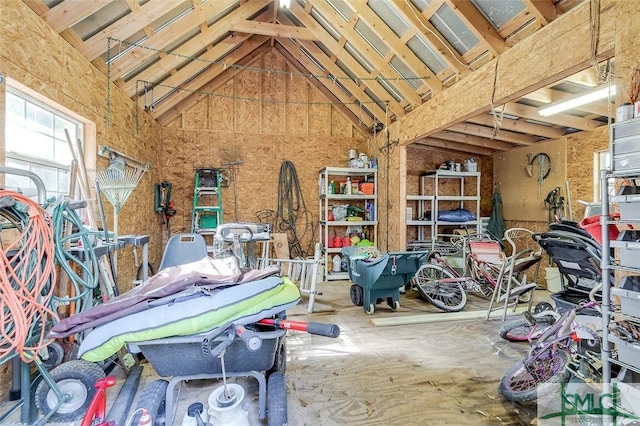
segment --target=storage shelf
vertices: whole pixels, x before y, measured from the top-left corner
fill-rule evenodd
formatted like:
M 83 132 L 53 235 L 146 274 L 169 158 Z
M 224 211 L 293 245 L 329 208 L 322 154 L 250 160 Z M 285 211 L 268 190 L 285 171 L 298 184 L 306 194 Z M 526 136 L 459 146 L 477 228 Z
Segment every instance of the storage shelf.
M 433 246 L 438 237 L 446 235 L 439 232 L 439 228 L 446 227 L 472 227 L 479 231 L 481 222 L 480 213 L 480 182 L 481 174 L 477 172 L 459 172 L 447 170 L 433 170 L 420 176 L 420 195 L 410 194 L 405 197 L 407 203 L 412 202 L 412 208 L 417 207 L 416 211 L 412 212 L 412 216 L 407 218 L 406 229 L 417 227 L 417 241 L 425 244 L 429 243 Z M 446 209 L 450 208 L 452 203 L 457 203 L 455 208 L 466 208 L 475 214 L 476 219 L 472 221 L 453 222 L 437 220 L 437 214 L 441 207 L 441 203 L 447 203 Z M 470 190 L 469 179 L 475 179 L 475 189 Z M 436 219 L 424 220 L 416 219 L 430 216 Z M 447 187 L 443 194 L 442 185 L 446 183 Z M 465 193 L 465 191 L 472 191 L 471 193 Z M 407 244 L 408 249 L 411 244 Z
M 341 237 L 354 230 L 367 231 L 367 238 L 375 244 L 377 239 L 377 196 L 378 192 L 377 179 L 377 168 L 360 168 L 326 167 L 319 170 L 318 183 L 318 193 L 319 241 L 322 245 L 324 264 L 324 277 L 325 281 L 334 280 L 349 280 L 348 272 L 332 272 L 332 257 L 341 253 L 342 248 L 328 248 L 328 243 L 336 234 Z M 362 219 L 357 221 L 344 220 L 332 221 L 326 220 L 334 206 L 345 204 L 361 208 L 365 212 L 360 215 Z M 339 190 L 339 182 L 345 182 L 348 177 L 351 182 L 357 181 L 361 183 L 373 183 L 373 194 L 356 193 L 344 194 L 330 192 L 330 181 L 334 182 L 334 189 Z

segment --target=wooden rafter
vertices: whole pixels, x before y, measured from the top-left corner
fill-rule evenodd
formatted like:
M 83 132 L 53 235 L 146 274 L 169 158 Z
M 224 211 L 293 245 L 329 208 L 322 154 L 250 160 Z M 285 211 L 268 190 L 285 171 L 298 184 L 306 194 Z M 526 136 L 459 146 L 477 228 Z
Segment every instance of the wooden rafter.
M 567 131 L 553 127 L 540 124 L 530 123 L 526 121 L 518 119 L 512 119 L 503 117 L 499 127 L 502 129 L 522 133 L 536 135 L 544 138 L 555 139 L 559 138 L 565 135 Z M 482 114 L 465 120 L 469 123 L 477 124 L 485 126 L 494 126 L 494 117 L 489 114 Z M 501 110 L 498 107 L 498 112 Z
M 447 0 L 447 3 L 451 8 L 462 20 L 466 22 L 469 28 L 489 50 L 492 56 L 496 56 L 504 52 L 507 48 L 503 38 L 493 27 L 471 2 L 465 1 L 455 1 Z
M 188 98 L 218 76 L 224 72 L 227 68 L 223 66 L 217 65 L 215 66 L 204 66 L 197 75 L 185 83 L 173 86 L 167 81 L 167 87 L 159 87 L 154 89 L 154 98 L 159 99 L 163 96 L 169 95 L 154 106 L 153 117 L 159 117 L 183 100 Z M 265 43 L 269 38 L 265 36 L 254 36 L 249 40 L 239 40 L 235 45 L 230 43 L 227 47 L 226 52 L 233 50 L 225 59 L 234 64 L 241 60 Z M 220 57 L 220 49 L 211 55 Z M 213 52 L 215 48 L 205 53 Z M 144 100 L 140 98 L 139 103 Z M 178 88 L 176 91 L 172 87 Z
M 467 144 L 499 151 L 505 151 L 514 147 L 514 145 L 510 143 L 501 141 L 492 140 L 488 138 L 460 133 L 447 130 L 436 133 L 430 137 L 445 140 Z
M 534 120 L 541 121 L 561 126 L 573 128 L 581 130 L 593 130 L 605 124 L 605 123 L 561 113 L 546 117 L 541 117 L 538 112 L 538 108 L 529 106 L 514 102 L 506 103 L 504 112 L 508 114 Z
M 468 123 L 459 123 L 449 127 L 448 130 L 460 133 L 482 137 L 495 140 L 504 141 L 519 145 L 531 145 L 536 142 L 536 138 L 533 136 L 515 132 L 508 131 L 500 129 L 496 132 L 490 127 Z
M 219 0 L 215 2 L 207 2 L 198 4 L 194 9 L 166 27 L 161 31 L 144 41 L 145 48 L 134 48 L 123 54 L 114 60 L 111 65 L 111 77 L 114 81 L 119 78 L 136 67 L 140 63 L 157 54 L 157 51 L 163 49 L 193 30 L 206 21 L 208 17 L 212 16 L 234 4 L 237 0 Z
M 89 0 L 91 1 L 76 2 L 72 3 L 68 2 L 62 2 L 39 16 L 52 27 L 55 31 L 59 33 L 81 20 L 91 15 L 114 0 Z
M 405 112 L 401 105 L 393 98 L 379 82 L 375 80 L 376 75 L 367 71 L 345 50 L 326 31 L 321 25 L 300 7 L 292 3 L 291 11 L 303 24 L 317 35 L 322 42 L 333 54 L 332 61 L 339 59 L 356 75 L 363 78 L 358 83 L 365 86 L 372 91 L 374 95 L 387 104 L 391 112 L 397 116 L 404 116 Z M 280 19 L 286 19 L 281 13 Z
M 313 8 L 332 24 L 341 34 L 344 37 L 376 68 L 382 78 L 389 79 L 389 83 L 410 102 L 413 106 L 421 105 L 422 101 L 418 94 L 385 60 L 355 31 L 354 26 L 357 20 L 353 19 L 347 23 L 325 0 L 311 0 L 306 3 L 311 4 Z
M 403 61 L 416 76 L 425 77 L 424 83 L 431 93 L 440 93 L 442 90 L 442 83 L 436 76 L 404 43 L 366 3 L 361 1 L 354 1 L 347 4 L 354 10 L 358 18 L 362 20 L 377 34 L 380 39 L 384 41 L 391 50 L 393 54 Z M 427 90 L 422 89 L 423 92 Z
M 150 0 L 149 2 L 140 7 L 138 11 L 130 13 L 88 39 L 79 47 L 80 53 L 91 61 L 107 51 L 107 37 L 123 40 L 142 29 L 182 3 L 182 0 Z
M 235 23 L 244 20 L 257 13 L 268 4 L 262 0 L 256 0 L 244 4 L 233 13 L 228 15 L 215 24 L 172 51 L 173 54 L 164 57 L 153 65 L 136 76 L 135 80 L 156 81 L 163 77 L 195 55 L 212 42 L 224 36 Z M 122 86 L 122 88 L 128 96 L 134 96 L 136 89 L 135 81 L 131 80 Z
M 494 150 L 477 146 L 435 138 L 433 137 L 429 137 L 416 142 L 410 146 L 425 149 L 437 149 L 451 151 L 455 151 L 479 155 L 489 155 L 493 154 Z
M 244 20 L 233 25 L 230 30 L 243 33 L 267 35 L 273 37 L 280 37 L 297 39 L 302 40 L 315 40 L 318 38 L 310 31 L 303 27 L 298 27 L 291 25 L 283 25 L 266 22 L 258 22 L 254 20 Z
M 362 112 L 359 106 L 355 104 L 356 97 L 352 95 L 350 96 L 340 89 L 335 86 L 331 80 L 322 78 L 321 79 L 309 78 L 312 80 L 316 80 L 332 93 L 335 98 L 341 103 L 368 128 L 373 126 L 373 120 L 367 114 Z M 323 71 L 317 68 L 316 64 L 300 51 L 300 46 L 292 43 L 289 39 L 277 40 L 287 52 L 308 70 L 314 74 L 323 73 Z M 368 104 L 366 108 L 370 108 Z
M 351 120 L 355 127 L 364 133 L 368 133 L 368 128 L 364 122 L 356 115 L 336 98 L 333 91 L 327 89 L 318 79 L 311 78 L 306 80 L 319 90 L 322 94 L 326 96 L 329 101 L 334 103 L 334 107 L 340 111 Z M 301 64 L 280 44 L 276 44 L 275 49 L 279 51 L 289 62 L 301 72 L 306 72 L 305 67 Z
M 456 73 L 462 76 L 468 73 L 469 69 L 466 65 L 462 57 L 443 37 L 437 36 L 438 32 L 425 16 L 410 2 L 403 0 L 392 0 L 391 5 L 408 19 L 412 26 L 408 33 L 402 36 L 405 42 L 416 33 L 420 33 L 433 50 L 438 53 L 443 61 L 448 64 L 450 69 Z
M 256 58 L 264 54 L 269 47 L 265 44 L 257 48 L 235 64 L 241 67 L 228 68 L 220 73 L 213 75 L 217 70 L 211 70 L 209 76 L 209 82 L 195 91 L 160 115 L 156 119 L 162 125 L 166 125 L 170 123 L 180 116 L 185 111 L 194 106 L 206 97 L 211 96 L 210 93 L 214 93 L 227 83 L 232 78 L 245 71 L 242 67 L 250 66 Z M 209 73 L 209 70 L 204 72 Z
M 523 2 L 527 8 L 527 9 L 531 11 L 541 23 L 543 25 L 545 25 L 557 18 L 557 13 L 556 8 L 552 0 L 523 0 Z

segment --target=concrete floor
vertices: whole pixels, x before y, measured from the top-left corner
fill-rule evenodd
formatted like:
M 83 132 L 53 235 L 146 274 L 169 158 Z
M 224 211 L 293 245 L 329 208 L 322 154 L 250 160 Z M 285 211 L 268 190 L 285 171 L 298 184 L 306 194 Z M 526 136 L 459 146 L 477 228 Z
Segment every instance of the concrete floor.
M 376 312 L 370 316 L 350 302 L 348 281 L 336 281 L 317 284 L 322 295 L 317 297 L 316 313 L 306 314 L 306 298 L 288 314 L 290 319 L 334 323 L 341 327 L 341 336 L 336 339 L 289 331 L 287 335 L 287 357 L 286 378 L 289 426 L 327 425 L 529 425 L 535 418 L 535 405 L 521 405 L 505 401 L 498 392 L 498 383 L 505 370 L 524 355 L 528 345 L 508 342 L 501 339 L 497 332 L 502 323 L 498 320 L 460 320 L 397 326 L 372 326 L 371 319 L 442 313 L 437 308 L 417 298 L 417 292 L 410 290 L 401 297 L 399 310 L 393 313 L 384 303 L 377 306 Z M 174 423 L 181 424 L 187 405 L 199 401 L 207 405 L 208 395 L 222 383 L 218 380 L 195 380 L 183 383 Z M 241 384 L 245 389 L 251 425 L 267 424 L 258 419 L 258 387 L 255 378 L 230 379 Z M 486 309 L 488 300 L 471 295 L 465 311 Z M 158 378 L 150 364 L 143 362 L 144 370 L 140 388 Z M 119 378 L 117 387 L 109 389 L 109 404 L 113 401 L 125 376 L 118 367 L 113 373 Z M 546 299 L 546 291 L 538 291 L 536 298 Z

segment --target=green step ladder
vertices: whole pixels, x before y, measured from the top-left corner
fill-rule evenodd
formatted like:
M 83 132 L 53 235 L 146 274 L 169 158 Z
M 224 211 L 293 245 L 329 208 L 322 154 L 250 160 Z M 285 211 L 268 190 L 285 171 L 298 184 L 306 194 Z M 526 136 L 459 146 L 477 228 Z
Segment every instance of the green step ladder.
M 211 236 L 211 238 L 206 238 L 208 252 L 213 253 L 213 236 L 218 226 L 223 223 L 223 218 L 220 170 L 215 168 L 196 168 L 195 173 L 194 191 L 191 232 L 207 236 Z

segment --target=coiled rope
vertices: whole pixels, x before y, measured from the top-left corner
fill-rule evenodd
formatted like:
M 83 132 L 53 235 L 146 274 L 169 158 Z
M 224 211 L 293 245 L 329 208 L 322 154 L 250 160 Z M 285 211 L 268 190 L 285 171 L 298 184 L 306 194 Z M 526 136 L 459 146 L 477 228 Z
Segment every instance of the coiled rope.
M 48 213 L 36 202 L 15 192 L 0 189 L 0 215 L 22 233 L 10 242 L 3 241 L 0 259 L 3 265 L 0 269 L 0 342 L 0 359 L 17 353 L 25 363 L 29 363 L 34 359 L 33 355 L 49 343 L 45 338 L 48 323 L 53 320 L 57 320 L 57 314 L 50 307 L 56 276 L 54 265 L 54 251 L 52 221 Z

